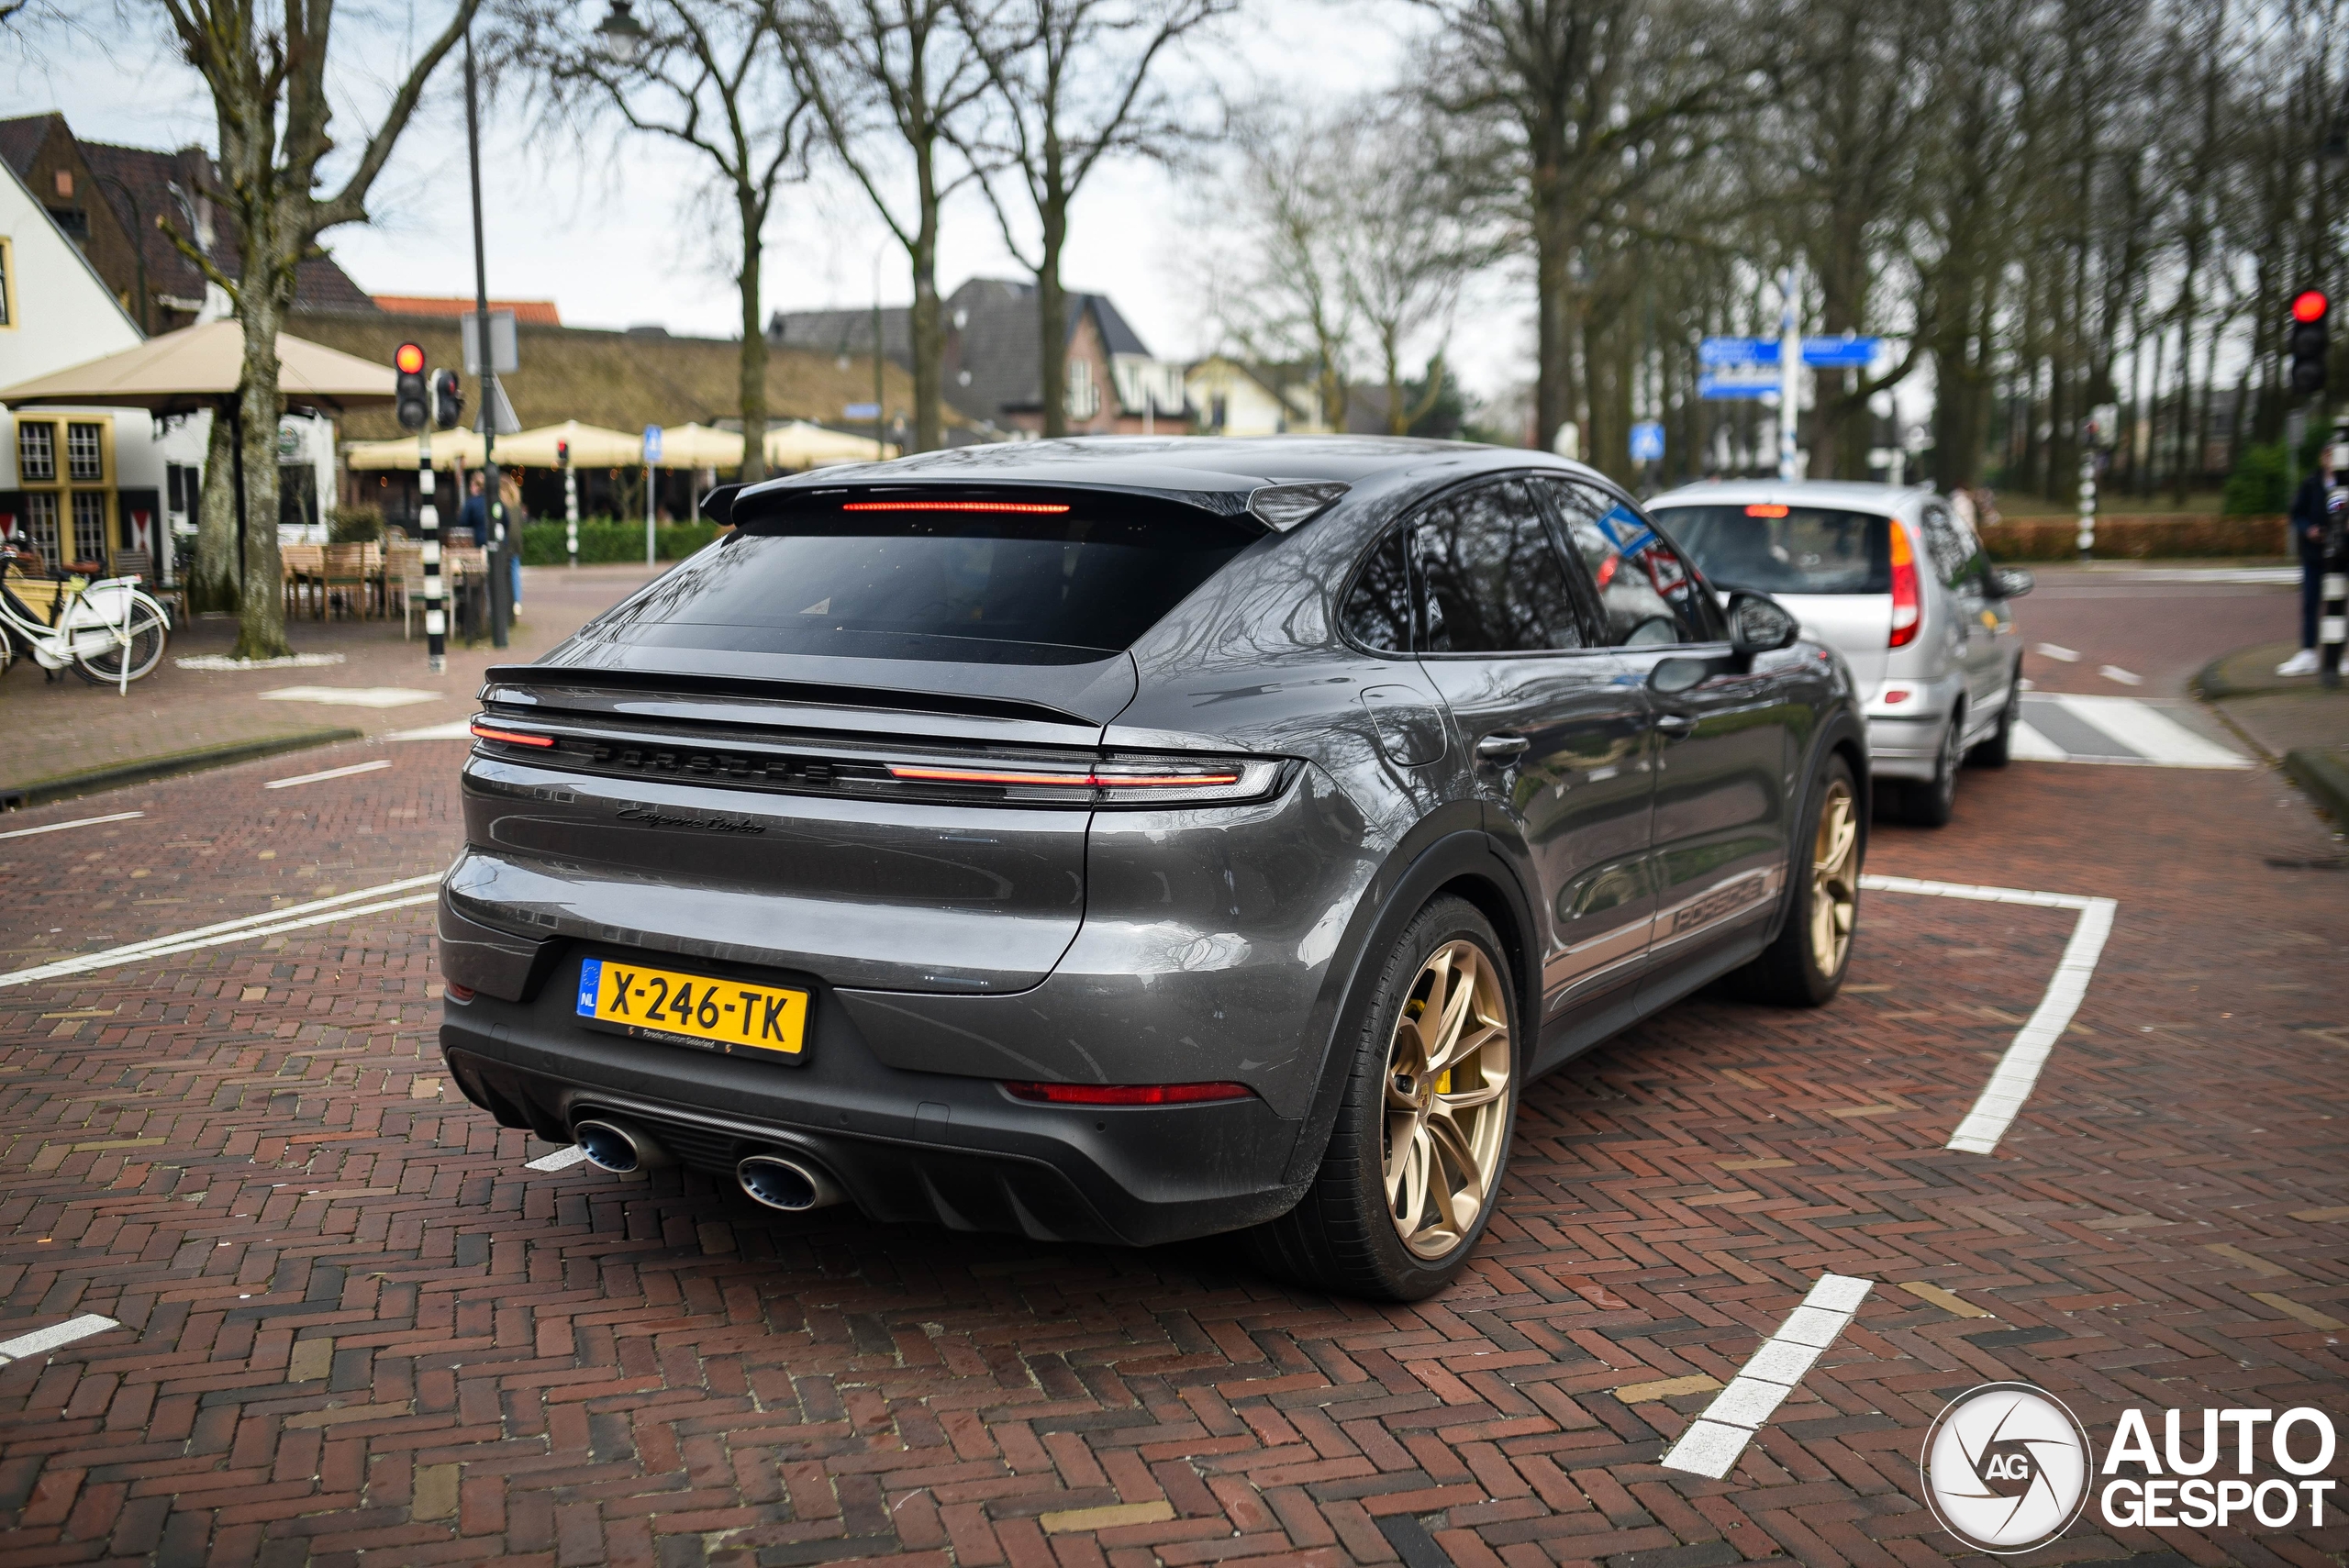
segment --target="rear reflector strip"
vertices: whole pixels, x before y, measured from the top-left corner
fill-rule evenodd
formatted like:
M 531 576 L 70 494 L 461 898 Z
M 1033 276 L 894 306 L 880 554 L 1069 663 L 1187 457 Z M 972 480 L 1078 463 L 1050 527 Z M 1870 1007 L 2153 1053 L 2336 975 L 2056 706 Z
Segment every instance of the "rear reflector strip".
M 888 771 L 894 778 L 909 781 L 1017 786 L 1198 788 L 1224 787 L 1240 784 L 1243 774 L 1230 771 L 1186 774 L 1146 775 L 1142 774 L 1031 773 L 889 764 Z
M 842 510 L 850 512 L 932 512 L 1035 514 L 1052 515 L 1067 513 L 1071 508 L 1067 504 L 1022 503 L 988 501 L 907 500 L 843 503 Z
M 471 733 L 474 738 L 507 743 L 551 749 L 555 743 L 553 737 L 494 728 L 476 721 L 471 725 Z
M 1250 1097 L 1253 1092 L 1241 1084 L 1219 1082 L 1160 1084 L 1097 1085 L 1038 1082 L 1004 1082 L 1004 1088 L 1017 1098 L 1044 1103 L 1095 1106 L 1146 1106 L 1224 1101 Z

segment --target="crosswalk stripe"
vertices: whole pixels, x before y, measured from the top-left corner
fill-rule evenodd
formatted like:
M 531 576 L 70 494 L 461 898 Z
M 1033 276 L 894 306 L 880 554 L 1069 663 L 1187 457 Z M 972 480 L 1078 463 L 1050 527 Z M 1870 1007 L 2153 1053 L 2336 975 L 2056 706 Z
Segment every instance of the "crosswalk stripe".
M 2193 768 L 2247 769 L 2256 765 L 2251 759 L 2195 732 L 2154 704 L 2142 698 L 2033 692 L 2023 695 L 2011 754 L 2021 760 Z

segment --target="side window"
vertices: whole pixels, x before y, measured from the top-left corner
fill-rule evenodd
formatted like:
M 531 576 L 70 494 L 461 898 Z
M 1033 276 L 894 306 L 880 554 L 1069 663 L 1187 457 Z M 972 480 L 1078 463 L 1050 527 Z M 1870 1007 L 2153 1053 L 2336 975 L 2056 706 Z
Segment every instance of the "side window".
M 1424 652 L 1512 652 L 1579 648 L 1586 643 L 1571 586 L 1537 504 L 1521 482 L 1507 481 L 1446 497 L 1419 517 L 1412 530 L 1423 595 Z
M 1560 512 L 1570 541 L 1589 573 L 1602 609 L 1609 646 L 1662 646 L 1718 640 L 1720 635 L 1704 591 L 1676 550 L 1632 508 L 1563 481 L 1538 480 Z
M 1927 547 L 1939 579 L 1946 586 L 1958 587 L 1964 578 L 1979 565 L 1975 559 L 1978 551 L 1969 531 L 1945 507 L 1931 505 L 1923 513 Z
M 1339 613 L 1343 635 L 1365 649 L 1385 652 L 1408 653 L 1411 648 L 1411 597 L 1405 534 L 1399 529 L 1389 534 L 1365 562 Z

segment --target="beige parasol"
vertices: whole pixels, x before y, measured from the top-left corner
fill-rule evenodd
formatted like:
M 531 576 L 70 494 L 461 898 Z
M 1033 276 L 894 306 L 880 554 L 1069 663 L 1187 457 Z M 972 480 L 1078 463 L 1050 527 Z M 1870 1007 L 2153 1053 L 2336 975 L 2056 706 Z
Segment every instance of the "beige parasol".
M 558 442 L 568 442 L 570 462 L 573 468 L 597 469 L 641 465 L 643 442 L 635 435 L 572 420 L 499 437 L 495 453 L 501 466 L 539 469 L 559 467 Z
M 837 463 L 875 461 L 876 444 L 872 439 L 845 435 L 805 420 L 792 420 L 769 427 L 763 446 L 770 468 L 797 470 Z M 885 445 L 880 449 L 889 456 L 896 455 L 896 448 Z
M 12 406 L 77 405 L 143 408 L 161 415 L 217 408 L 238 390 L 242 365 L 242 328 L 235 320 L 226 319 L 157 336 L 128 350 L 0 390 L 0 402 Z M 283 333 L 277 335 L 280 392 L 289 405 L 339 407 L 391 401 L 396 395 L 394 369 Z
M 353 471 L 415 471 L 419 465 L 421 435 L 386 440 L 347 443 L 344 449 L 344 463 Z M 431 435 L 433 465 L 471 469 L 482 465 L 484 446 L 481 436 L 471 429 L 435 430 Z

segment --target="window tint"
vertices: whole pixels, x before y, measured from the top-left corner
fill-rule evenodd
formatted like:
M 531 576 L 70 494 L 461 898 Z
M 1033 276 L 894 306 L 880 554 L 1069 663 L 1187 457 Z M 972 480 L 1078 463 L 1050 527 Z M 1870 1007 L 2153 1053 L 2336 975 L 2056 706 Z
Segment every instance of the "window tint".
M 1885 517 L 1844 510 L 1775 504 L 1657 507 L 1656 516 L 1667 523 L 1704 574 L 1716 587 L 1744 587 L 1777 595 L 1884 594 L 1890 590 L 1889 523 Z
M 1423 591 L 1424 651 L 1434 652 L 1509 652 L 1578 648 L 1585 643 L 1570 585 L 1538 506 L 1521 482 L 1508 481 L 1448 497 L 1425 512 L 1412 528 Z
M 1664 646 L 1720 639 L 1716 618 L 1701 587 L 1675 548 L 1632 508 L 1560 480 L 1539 480 L 1558 508 L 1571 541 L 1598 593 L 1609 646 Z
M 1367 559 L 1341 611 L 1341 629 L 1350 639 L 1364 648 L 1380 651 L 1408 652 L 1411 647 L 1411 599 L 1405 537 L 1400 530 L 1389 535 Z
M 1088 662 L 1124 650 L 1246 546 L 1262 530 L 1194 507 L 1123 495 L 1072 495 L 1062 512 L 982 510 L 986 502 L 857 502 L 852 495 L 794 498 L 794 511 L 740 519 L 735 533 L 697 554 L 600 623 L 598 628 L 629 640 L 674 646 L 874 658 L 1038 663 Z M 928 508 L 968 505 L 970 511 Z

